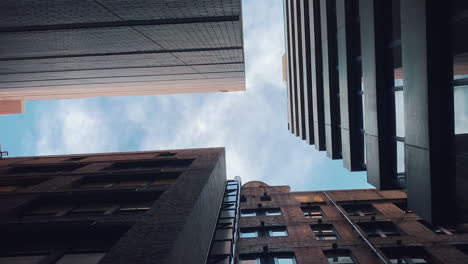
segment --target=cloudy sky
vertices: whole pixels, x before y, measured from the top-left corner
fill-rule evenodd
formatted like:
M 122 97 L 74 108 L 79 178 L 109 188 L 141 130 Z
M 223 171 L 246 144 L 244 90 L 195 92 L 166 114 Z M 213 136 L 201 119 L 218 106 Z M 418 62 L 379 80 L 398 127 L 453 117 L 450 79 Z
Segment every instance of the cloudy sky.
M 281 79 L 281 57 L 284 52 L 283 19 L 282 0 L 245 0 L 243 5 L 247 92 L 199 94 L 101 98 L 78 100 L 58 100 L 27 102 L 25 114 L 5 116 L 0 117 L 0 142 L 4 150 L 8 150 L 12 156 L 65 154 L 209 147 L 226 147 L 228 177 L 241 176 L 243 181 L 260 180 L 272 185 L 290 185 L 295 190 L 371 188 L 366 182 L 366 174 L 362 172 L 352 173 L 343 168 L 341 160 L 333 161 L 321 152 L 290 134 L 287 127 L 286 87 Z

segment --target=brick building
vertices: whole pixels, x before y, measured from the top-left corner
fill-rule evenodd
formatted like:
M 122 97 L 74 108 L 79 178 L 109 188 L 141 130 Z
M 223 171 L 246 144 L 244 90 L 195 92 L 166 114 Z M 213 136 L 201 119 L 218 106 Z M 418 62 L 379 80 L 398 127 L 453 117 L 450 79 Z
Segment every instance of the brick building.
M 157 263 L 204 263 L 212 258 L 229 260 L 233 258 L 233 241 L 225 237 L 235 237 L 237 211 L 238 185 L 237 181 L 226 181 L 225 153 L 223 148 L 76 155 L 5 158 L 0 159 L 0 264 L 28 263 L 54 264 Z M 231 221 L 218 232 L 217 224 L 224 221 Z M 215 250 L 221 245 L 229 249 L 221 252 Z
M 23 111 L 23 101 L 36 100 L 158 94 L 241 91 L 245 90 L 241 0 L 159 0 L 155 1 L 137 0 L 61 1 L 47 0 L 0 1 L 0 114 L 17 113 Z
M 468 183 L 467 178 L 468 126 L 468 37 L 465 33 L 468 27 L 468 2 L 464 0 L 394 0 L 390 1 L 372 0 L 285 0 L 286 66 L 288 93 L 288 127 L 291 133 L 315 146 L 317 150 L 326 151 L 330 159 L 343 159 L 343 166 L 352 171 L 367 171 L 368 182 L 380 190 L 406 189 L 408 194 L 408 207 L 431 223 L 468 222 Z
M 238 248 L 240 264 L 311 264 L 334 263 L 344 264 L 391 263 L 396 264 L 437 263 L 464 264 L 468 263 L 468 230 L 466 226 L 432 226 L 414 213 L 406 210 L 406 193 L 398 190 L 380 191 L 372 189 L 328 191 L 290 192 L 290 186 L 269 186 L 262 182 L 255 181 L 243 184 L 241 191 L 241 201 L 240 236 Z

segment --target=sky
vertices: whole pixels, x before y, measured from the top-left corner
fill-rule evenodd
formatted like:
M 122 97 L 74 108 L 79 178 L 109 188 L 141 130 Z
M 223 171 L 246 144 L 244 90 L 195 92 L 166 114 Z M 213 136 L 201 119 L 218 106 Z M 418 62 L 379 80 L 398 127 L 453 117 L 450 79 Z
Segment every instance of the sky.
M 10 156 L 23 156 L 133 151 L 214 147 L 226 147 L 227 177 L 241 176 L 243 182 L 259 180 L 271 185 L 290 185 L 293 191 L 372 188 L 366 181 L 366 172 L 350 172 L 343 168 L 342 160 L 331 160 L 322 152 L 291 134 L 287 128 L 287 102 L 286 85 L 282 82 L 281 58 L 284 53 L 283 11 L 282 0 L 244 0 L 243 7 L 244 39 L 247 87 L 245 92 L 210 93 L 98 98 L 64 100 L 32 101 L 26 103 L 26 113 L 17 115 L 0 116 L 0 143 Z

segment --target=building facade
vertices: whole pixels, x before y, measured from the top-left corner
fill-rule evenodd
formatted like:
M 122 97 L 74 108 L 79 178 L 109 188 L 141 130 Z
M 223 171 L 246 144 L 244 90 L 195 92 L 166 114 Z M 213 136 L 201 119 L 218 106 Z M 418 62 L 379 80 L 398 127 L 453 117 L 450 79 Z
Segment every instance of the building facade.
M 200 149 L 55 156 L 0 158 L 0 229 L 1 235 L 0 264 L 27 263 L 55 264 L 156 263 L 206 263 L 213 258 L 233 260 L 233 247 L 222 252 L 215 250 L 220 245 L 233 245 L 234 240 L 227 239 L 229 231 L 235 237 L 239 183 L 235 181 L 226 181 L 225 153 L 223 148 Z M 219 232 L 218 224 L 223 221 L 227 222 Z
M 468 121 L 468 69 L 467 65 L 468 39 L 464 32 L 468 29 L 467 1 L 457 0 L 444 1 L 428 0 L 400 1 L 358 0 L 285 0 L 286 66 L 288 93 L 289 130 L 295 135 L 327 153 L 331 159 L 343 159 L 343 166 L 352 171 L 367 171 L 368 182 L 380 190 L 408 189 L 408 207 L 430 222 L 441 223 L 467 220 L 468 181 L 467 177 Z
M 120 1 L 111 0 L 93 1 L 61 1 L 45 0 L 21 1 L 1 1 L 0 9 L 0 114 L 22 111 L 25 100 L 35 100 L 161 94 L 240 91 L 245 90 L 244 60 L 241 0 L 208 0 L 204 1 L 170 0 L 146 1 L 142 0 Z
M 239 250 L 239 264 L 370 264 L 378 263 L 409 264 L 424 263 L 439 264 L 443 263 L 458 264 L 468 263 L 468 232 L 467 225 L 447 226 L 433 226 L 414 213 L 408 210 L 406 193 L 399 190 L 378 191 L 374 189 L 327 191 L 291 192 L 289 186 L 269 186 L 262 182 L 255 181 L 243 184 L 241 191 L 241 207 Z

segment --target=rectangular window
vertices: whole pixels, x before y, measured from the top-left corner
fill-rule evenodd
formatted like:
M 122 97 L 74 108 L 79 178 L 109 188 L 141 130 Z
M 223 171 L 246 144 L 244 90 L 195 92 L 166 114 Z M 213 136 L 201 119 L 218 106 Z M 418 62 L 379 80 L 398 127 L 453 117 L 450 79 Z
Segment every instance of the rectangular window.
M 287 230 L 285 226 L 270 226 L 266 227 L 262 226 L 263 227 L 240 228 L 240 237 L 242 238 L 263 237 L 277 237 L 288 236 Z
M 278 208 L 260 208 L 256 209 L 242 209 L 241 212 L 241 217 L 245 217 L 262 216 L 277 216 L 281 215 L 281 210 Z
M 276 253 L 274 254 L 264 254 L 260 255 L 252 254 L 241 254 L 239 257 L 239 264 L 296 264 L 296 260 L 294 254 L 290 253 Z
M 411 246 L 409 247 L 391 247 L 381 248 L 381 250 L 393 264 L 419 264 L 430 263 L 430 258 L 429 256 L 423 247 L 415 246 Z
M 463 86 L 454 86 L 454 109 L 455 117 L 454 115 L 455 127 L 455 134 L 464 134 L 468 133 L 468 84 Z
M 91 215 L 100 215 L 104 214 L 114 207 L 115 205 L 108 203 L 109 204 L 105 203 L 104 204 L 100 203 L 96 203 L 92 204 L 82 204 L 78 206 L 70 212 L 69 211 L 68 215 L 76 216 Z
M 93 189 L 116 188 L 139 188 L 152 185 L 174 184 L 179 176 L 181 175 L 181 172 L 169 172 L 167 173 L 163 173 L 134 175 L 132 174 L 128 175 L 94 176 L 89 176 L 78 182 L 78 183 L 66 188 Z
M 104 169 L 107 170 L 136 170 L 165 168 L 166 167 L 188 167 L 192 163 L 194 159 L 159 159 L 155 160 L 131 161 L 117 162 L 110 166 Z
M 16 191 L 19 187 L 20 186 L 12 185 L 2 185 L 4 186 L 0 186 L 0 192 L 12 192 Z
M 332 224 L 316 224 L 311 226 L 316 239 L 319 240 L 336 240 L 339 238 L 338 234 Z
M 324 253 L 325 257 L 327 258 L 328 264 L 355 264 L 354 258 L 352 256 L 350 251 L 345 249 L 334 249 L 332 250 L 325 250 Z
M 378 211 L 370 204 L 350 204 L 346 205 L 342 205 L 341 207 L 346 211 L 349 216 L 368 216 L 377 215 L 378 213 Z
M 35 173 L 33 174 L 50 173 L 57 173 L 70 172 L 78 169 L 85 166 L 87 164 L 77 164 L 72 163 L 68 164 L 60 164 L 38 165 L 30 165 L 16 166 L 9 169 L 7 173 L 12 174 L 28 174 Z
M 322 219 L 324 214 L 323 213 L 320 206 L 309 206 L 305 207 L 301 207 L 302 210 L 305 217 L 306 218 L 318 219 Z
M 358 224 L 368 237 L 389 237 L 400 236 L 399 232 L 398 232 L 396 227 L 392 222 L 388 221 L 377 221 L 373 222 L 369 222 L 359 223 Z
M 418 220 L 419 222 L 425 226 L 430 229 L 435 233 L 441 235 L 447 235 L 460 234 L 467 233 L 462 230 L 457 228 L 454 226 L 435 226 L 423 220 Z

